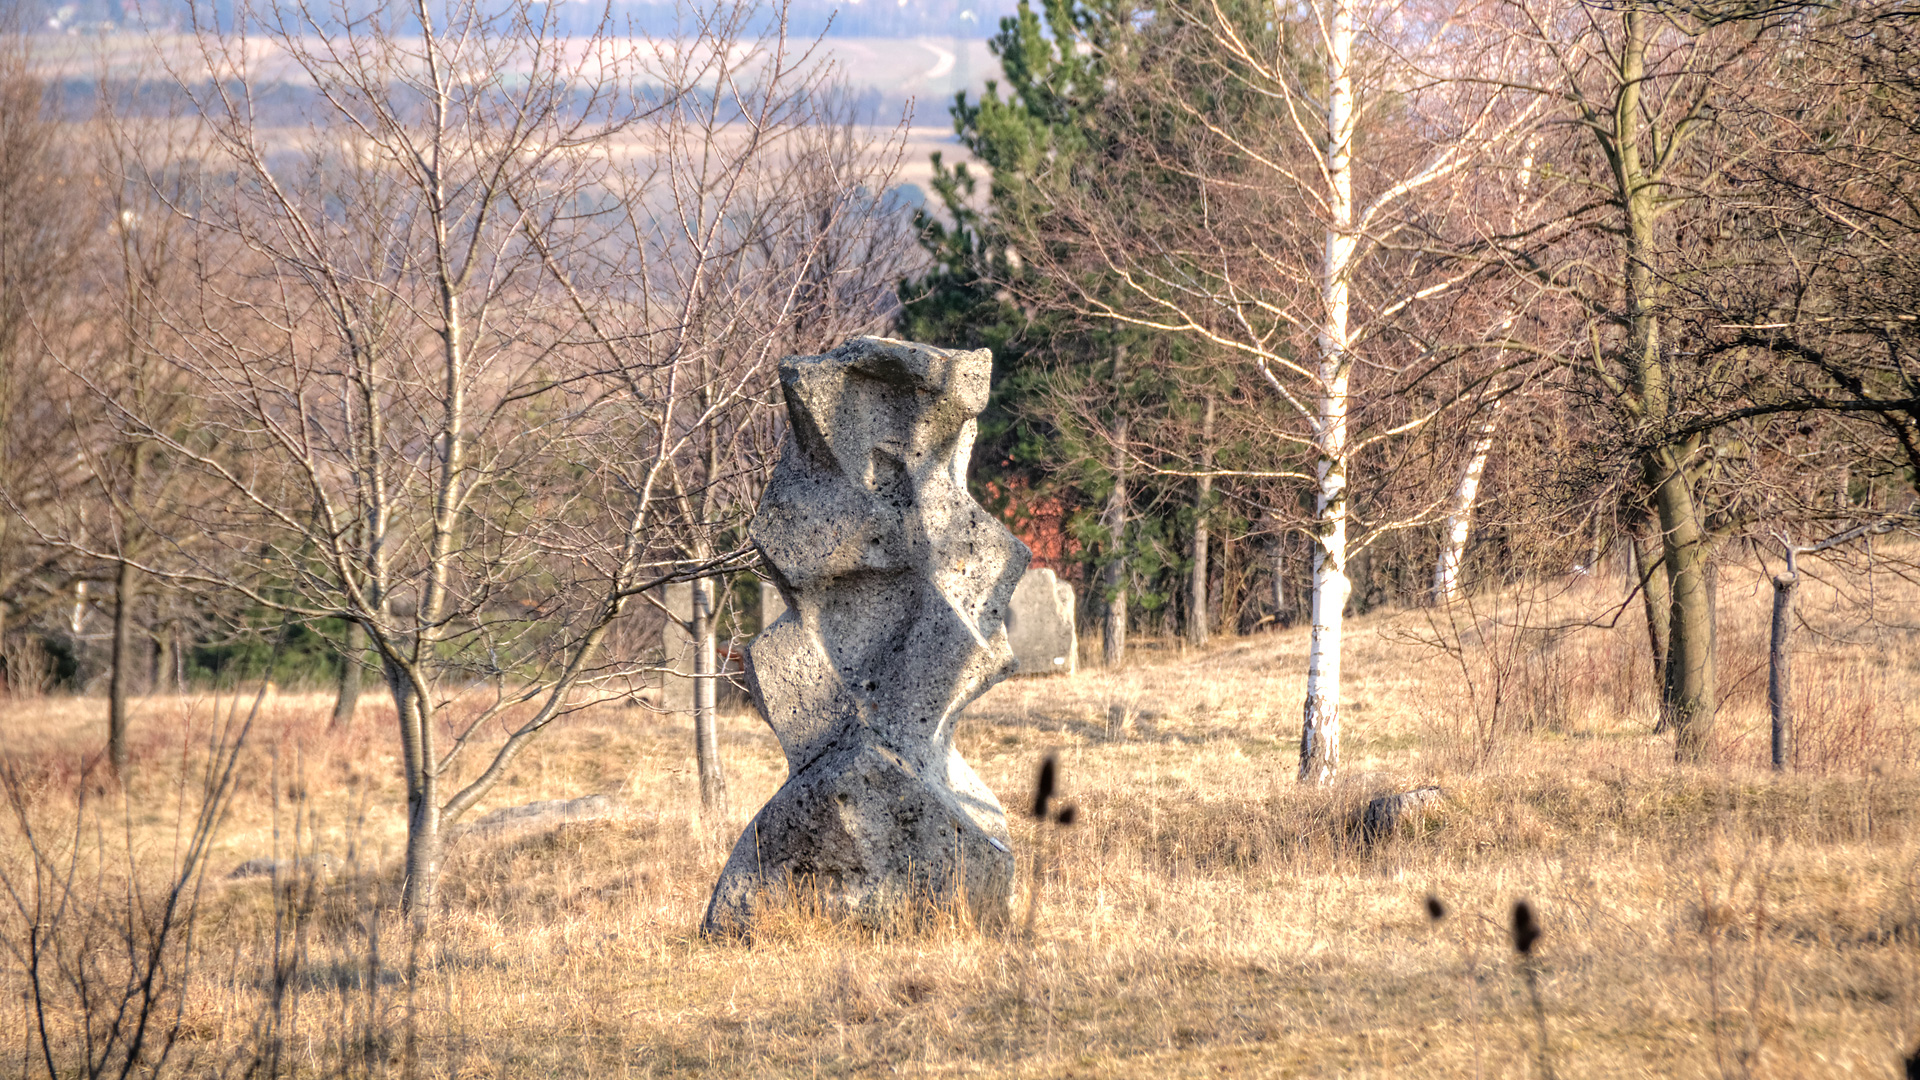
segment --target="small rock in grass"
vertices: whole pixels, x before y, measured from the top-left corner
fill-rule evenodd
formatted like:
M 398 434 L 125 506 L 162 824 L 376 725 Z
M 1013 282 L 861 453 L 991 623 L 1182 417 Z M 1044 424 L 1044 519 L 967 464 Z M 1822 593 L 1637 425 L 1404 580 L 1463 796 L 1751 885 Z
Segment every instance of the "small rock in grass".
M 1360 828 L 1363 839 L 1370 842 L 1394 833 L 1404 826 L 1410 826 L 1421 821 L 1444 800 L 1442 789 L 1437 786 L 1427 785 L 1402 793 L 1378 796 L 1370 800 L 1361 817 Z

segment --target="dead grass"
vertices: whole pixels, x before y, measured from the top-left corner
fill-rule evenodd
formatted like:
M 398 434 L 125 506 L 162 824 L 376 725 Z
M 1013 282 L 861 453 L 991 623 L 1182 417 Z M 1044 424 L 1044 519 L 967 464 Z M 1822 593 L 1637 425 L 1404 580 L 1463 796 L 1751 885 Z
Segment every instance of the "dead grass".
M 1721 583 L 1723 676 L 1730 686 L 1713 768 L 1676 769 L 1668 741 L 1651 737 L 1650 691 L 1633 611 L 1613 630 L 1543 633 L 1538 626 L 1618 600 L 1618 580 L 1590 580 L 1545 601 L 1481 603 L 1460 656 L 1418 642 L 1433 631 L 1427 612 L 1385 613 L 1358 621 L 1349 644 L 1345 776 L 1328 790 L 1293 783 L 1305 637 L 1292 631 L 1074 678 L 1004 683 L 976 704 L 960 730 L 963 751 L 1007 805 L 1021 806 L 1043 753 L 1059 752 L 1064 796 L 1081 807 L 1054 860 L 1036 941 L 988 937 L 956 923 L 913 937 L 872 937 L 796 914 L 768 924 L 751 947 L 702 941 L 695 931 L 729 843 L 786 772 L 772 736 L 749 715 L 723 722 L 735 811 L 719 822 L 699 819 L 689 727 L 639 710 L 590 710 L 555 730 L 480 809 L 604 791 L 626 800 L 620 819 L 459 842 L 449 854 L 440 930 L 415 949 L 389 908 L 401 832 L 390 713 L 370 699 L 348 733 L 325 732 L 326 699 L 282 694 L 269 702 L 211 866 L 216 877 L 243 859 L 299 847 L 337 852 L 347 867 L 289 903 L 264 881 L 208 882 L 176 1066 L 187 1072 L 236 1071 L 268 1035 L 283 1048 L 276 1070 L 305 1076 L 417 1070 L 435 1076 L 1484 1076 L 1537 1076 L 1533 1013 L 1507 932 L 1512 903 L 1527 897 L 1542 916 L 1538 975 L 1557 1076 L 1895 1076 L 1920 1037 L 1920 785 L 1915 768 L 1920 656 L 1911 630 L 1869 626 L 1810 587 L 1798 685 L 1803 698 L 1801 770 L 1780 778 L 1764 772 L 1764 681 L 1744 673 L 1764 656 L 1765 592 L 1733 572 Z M 145 701 L 138 777 L 124 804 L 103 790 L 88 850 L 133 851 L 129 875 L 160 874 L 194 793 L 189 778 L 229 701 Z M 72 796 L 104 724 L 100 702 L 50 699 L 6 710 L 7 762 L 28 781 L 30 816 L 47 837 L 73 829 Z M 1373 793 L 1440 783 L 1448 800 L 1417 829 L 1368 848 L 1345 824 Z M 1462 702 L 1503 663 L 1523 705 L 1495 722 Z M 17 967 L 0 1005 L 0 1061 L 28 1061 Z M 16 876 L 23 865 L 18 825 L 0 834 L 0 861 Z M 262 1026 L 277 984 L 282 1028 Z M 1428 920 L 1427 895 L 1444 900 L 1446 919 Z

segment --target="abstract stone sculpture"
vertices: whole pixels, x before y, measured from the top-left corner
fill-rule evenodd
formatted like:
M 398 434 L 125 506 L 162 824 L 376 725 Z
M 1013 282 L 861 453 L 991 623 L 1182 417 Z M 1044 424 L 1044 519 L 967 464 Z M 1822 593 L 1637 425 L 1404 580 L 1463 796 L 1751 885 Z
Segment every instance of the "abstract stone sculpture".
M 1019 675 L 1075 674 L 1077 668 L 1077 639 L 1074 591 L 1070 584 L 1059 581 L 1052 569 L 1040 568 L 1027 570 L 1011 597 L 1006 625 L 1010 646 L 1016 658 Z
M 749 692 L 787 754 L 790 776 L 739 838 L 715 888 L 703 927 L 707 933 L 745 933 L 762 904 L 798 901 L 874 926 L 895 925 L 931 904 L 964 904 L 982 926 L 1005 921 L 1013 868 L 1003 808 L 952 746 L 953 725 L 961 709 L 1015 668 L 1002 624 L 1011 595 L 1030 557 L 1027 548 L 974 502 L 966 488 L 967 463 L 989 386 L 990 353 L 950 351 L 882 338 L 856 338 L 824 356 L 787 358 L 779 367 L 791 431 L 749 531 L 788 607 L 752 644 L 745 669 Z

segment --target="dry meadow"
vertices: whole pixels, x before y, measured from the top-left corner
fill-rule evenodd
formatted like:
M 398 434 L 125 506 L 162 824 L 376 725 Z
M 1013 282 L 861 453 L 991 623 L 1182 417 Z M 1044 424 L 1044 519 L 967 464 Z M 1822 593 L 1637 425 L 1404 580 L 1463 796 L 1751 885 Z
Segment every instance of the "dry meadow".
M 699 815 L 690 725 L 637 708 L 598 705 L 564 721 L 480 809 L 603 792 L 620 800 L 612 819 L 460 837 L 449 851 L 439 925 L 415 940 L 392 908 L 402 824 L 391 708 L 370 694 L 349 731 L 326 732 L 327 698 L 282 692 L 265 699 L 234 765 L 235 787 L 165 942 L 154 943 L 171 875 L 186 860 L 212 750 L 249 714 L 253 699 L 195 695 L 144 700 L 134 779 L 123 794 L 85 766 L 103 742 L 104 703 L 86 698 L 6 702 L 3 717 L 12 806 L 0 828 L 0 931 L 11 951 L 0 1008 L 0 1071 L 83 1075 L 142 948 L 158 957 L 145 1067 L 179 1075 L 1176 1077 L 1897 1076 L 1920 1040 L 1919 658 L 1909 588 L 1894 582 L 1867 599 L 1836 572 L 1804 589 L 1798 768 L 1782 776 L 1765 769 L 1764 579 L 1732 566 L 1720 582 L 1723 705 L 1712 767 L 1680 769 L 1658 735 L 1637 608 L 1605 627 L 1623 594 L 1618 574 L 1562 582 L 1550 598 L 1480 597 L 1469 611 L 1377 611 L 1350 624 L 1343 777 L 1327 790 L 1293 782 L 1306 640 L 1299 628 L 1187 650 L 1148 647 L 1122 671 L 1003 683 L 972 706 L 959 728 L 962 750 L 1011 809 L 1025 806 L 1039 759 L 1056 752 L 1077 823 L 1064 829 L 1012 815 L 1022 866 L 1013 933 L 984 933 L 951 916 L 914 935 L 872 936 L 795 912 L 769 921 L 750 945 L 703 940 L 696 930 L 728 845 L 786 772 L 773 737 L 750 713 L 723 720 L 733 809 L 712 821 Z M 1370 795 L 1437 783 L 1446 798 L 1426 820 L 1371 843 L 1350 825 Z M 246 858 L 324 854 L 324 870 L 232 881 L 227 873 Z M 1520 898 L 1537 909 L 1544 935 L 1529 962 L 1511 947 L 1509 913 Z M 1035 933 L 1020 934 L 1034 852 L 1044 852 Z M 26 975 L 41 970 L 39 1009 Z

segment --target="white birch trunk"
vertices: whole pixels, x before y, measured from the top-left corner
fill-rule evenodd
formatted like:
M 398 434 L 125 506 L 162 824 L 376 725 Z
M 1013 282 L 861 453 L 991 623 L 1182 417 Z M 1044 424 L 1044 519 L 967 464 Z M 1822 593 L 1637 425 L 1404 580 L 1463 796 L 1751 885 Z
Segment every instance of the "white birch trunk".
M 1127 512 L 1126 442 L 1128 435 L 1128 418 L 1125 412 L 1123 381 L 1126 345 L 1118 345 L 1113 362 L 1113 389 L 1118 400 L 1112 436 L 1112 464 L 1114 483 L 1103 517 L 1103 523 L 1110 538 L 1111 550 L 1105 576 L 1107 599 L 1103 638 L 1103 664 L 1110 669 L 1123 662 L 1126 642 L 1128 597 L 1124 547 Z
M 1460 577 L 1465 548 L 1470 535 L 1472 514 L 1475 508 L 1483 474 L 1494 442 L 1499 413 L 1504 399 L 1497 398 L 1487 406 L 1485 416 L 1478 428 L 1468 461 L 1454 490 L 1445 522 L 1444 537 L 1434 574 L 1433 599 L 1438 604 L 1450 603 L 1458 598 L 1461 586 Z
M 692 691 L 696 749 L 696 760 L 703 815 L 716 822 L 728 813 L 728 791 L 717 737 L 717 680 L 718 672 L 716 583 L 711 577 L 693 581 L 691 592 L 692 620 L 691 630 L 695 646 L 694 677 Z
M 1285 537 L 1283 533 L 1275 538 L 1269 552 L 1271 578 L 1270 583 L 1274 619 L 1277 627 L 1289 621 L 1287 608 L 1287 592 L 1285 582 Z
M 1349 359 L 1349 279 L 1357 238 L 1353 230 L 1352 164 L 1353 110 L 1353 16 L 1350 0 L 1331 0 L 1328 27 L 1328 75 L 1326 173 L 1329 184 L 1329 215 L 1321 283 L 1323 314 L 1317 340 L 1319 389 L 1314 426 L 1317 478 L 1315 536 L 1312 566 L 1311 634 L 1299 769 L 1300 782 L 1328 783 L 1339 769 L 1339 740 L 1340 664 L 1344 608 L 1351 589 L 1346 572 L 1347 478 L 1347 431 Z
M 1209 641 L 1209 548 L 1210 532 L 1207 518 L 1212 482 L 1211 476 L 1203 475 L 1196 480 L 1195 518 L 1189 588 L 1189 637 L 1195 647 L 1204 647 Z M 1203 471 L 1212 469 L 1213 460 L 1212 447 L 1216 401 L 1211 393 L 1206 399 L 1201 432 L 1200 466 Z

